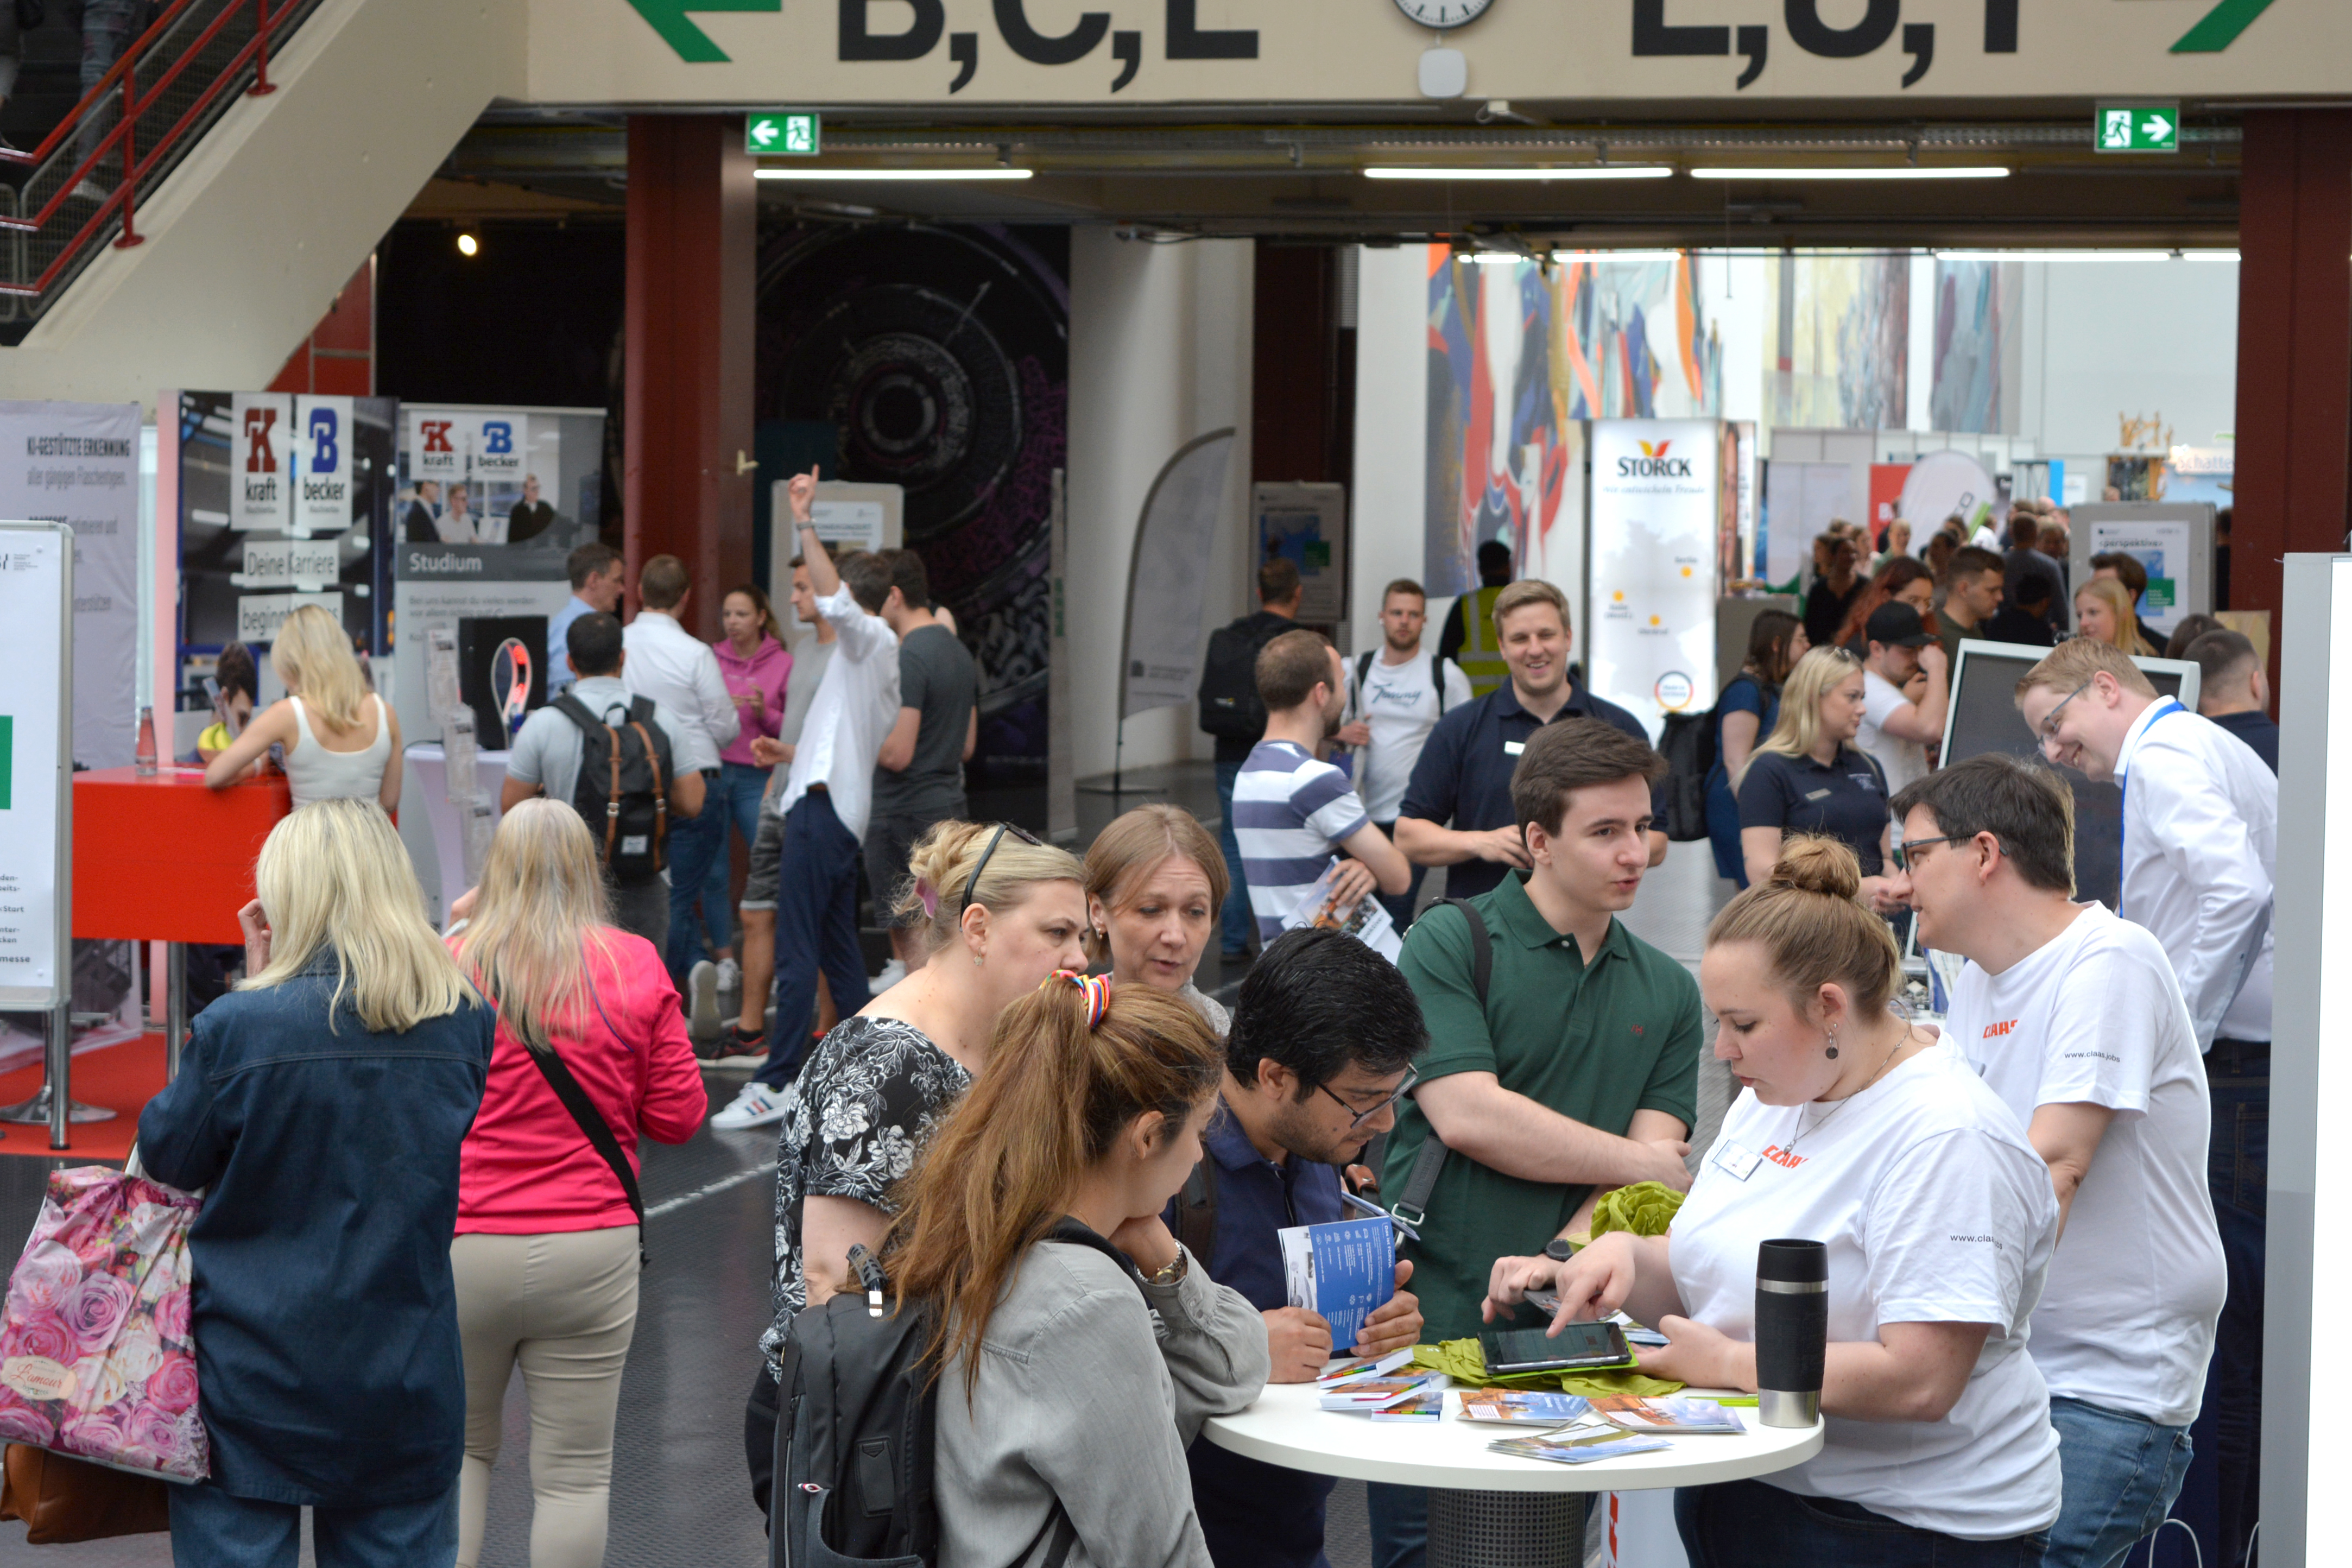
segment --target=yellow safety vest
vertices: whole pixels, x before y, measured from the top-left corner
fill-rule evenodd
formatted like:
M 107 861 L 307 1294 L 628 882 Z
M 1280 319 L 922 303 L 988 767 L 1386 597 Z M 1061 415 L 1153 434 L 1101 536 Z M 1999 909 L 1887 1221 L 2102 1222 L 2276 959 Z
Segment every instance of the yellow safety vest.
M 1508 670 L 1498 647 L 1493 618 L 1494 605 L 1503 588 L 1490 585 L 1461 597 L 1464 622 L 1464 641 L 1456 660 L 1468 679 L 1474 699 L 1484 696 L 1500 687 L 1508 678 Z

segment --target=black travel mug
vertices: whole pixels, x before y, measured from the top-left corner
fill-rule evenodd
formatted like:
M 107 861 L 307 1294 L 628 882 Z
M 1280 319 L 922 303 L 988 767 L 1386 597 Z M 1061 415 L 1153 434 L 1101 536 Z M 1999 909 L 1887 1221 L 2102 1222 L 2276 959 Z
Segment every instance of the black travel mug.
M 1755 1302 L 1755 1335 L 1760 1423 L 1771 1426 L 1811 1427 L 1818 1418 L 1825 1361 L 1828 1299 L 1826 1247 L 1821 1241 L 1780 1237 L 1759 1243 Z

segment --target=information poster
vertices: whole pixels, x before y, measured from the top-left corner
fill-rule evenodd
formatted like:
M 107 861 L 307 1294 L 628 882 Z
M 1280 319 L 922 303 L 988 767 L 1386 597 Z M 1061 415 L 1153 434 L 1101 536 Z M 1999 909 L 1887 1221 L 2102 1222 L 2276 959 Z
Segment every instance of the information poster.
M 1634 713 L 1656 741 L 1668 715 L 1706 712 L 1717 700 L 1716 626 L 1719 426 L 1712 420 L 1601 420 L 1591 426 L 1592 498 L 1590 511 L 1591 612 L 1585 647 L 1592 691 Z
M 1335 483 L 1256 483 L 1251 492 L 1260 563 L 1285 557 L 1298 568 L 1303 591 L 1296 618 L 1303 625 L 1334 626 L 1347 618 L 1347 498 L 1345 487 Z
M 2139 617 L 2156 629 L 2168 635 L 2185 616 L 2192 526 L 2186 521 L 2094 521 L 2089 530 L 2091 553 L 2122 552 L 2138 560 L 2147 572 L 2147 583 L 2138 608 Z
M 0 452 L 13 460 L 0 463 L 0 517 L 62 523 L 72 530 L 75 568 L 73 759 L 92 769 L 131 765 L 135 744 L 140 409 L 136 404 L 0 402 Z
M 60 704 L 68 637 L 64 606 L 68 586 L 67 534 L 58 528 L 0 522 L 0 626 L 5 626 L 10 676 L 0 694 L 0 1006 L 26 1010 L 56 1005 L 60 987 L 58 897 L 61 780 L 67 771 L 58 753 L 65 724 Z

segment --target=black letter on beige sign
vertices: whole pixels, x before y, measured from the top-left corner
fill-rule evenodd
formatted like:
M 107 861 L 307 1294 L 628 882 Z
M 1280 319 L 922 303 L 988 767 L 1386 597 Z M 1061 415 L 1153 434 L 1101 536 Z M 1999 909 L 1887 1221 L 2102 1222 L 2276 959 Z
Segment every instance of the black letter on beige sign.
M 1889 41 L 1899 19 L 1900 0 L 1870 0 L 1864 18 L 1852 28 L 1833 29 L 1824 25 L 1820 15 L 1820 0 L 1784 0 L 1785 25 L 1796 45 L 1809 53 L 1827 58 L 1852 58 L 1865 56 Z
M 949 89 L 950 95 L 959 92 L 967 85 L 976 72 L 977 58 L 977 34 L 973 32 L 957 32 L 949 37 L 949 50 L 950 60 L 959 66 L 959 69 Z
M 1254 59 L 1258 58 L 1258 33 L 1253 29 L 1200 29 L 1197 21 L 1197 0 L 1166 0 L 1166 55 L 1171 59 Z
M 838 58 L 844 61 L 898 61 L 918 59 L 928 54 L 939 42 L 945 22 L 943 0 L 907 0 L 914 14 L 913 25 L 902 33 L 877 35 L 868 30 L 870 0 L 838 0 L 839 34 Z
M 1761 25 L 1742 25 L 1738 28 L 1737 49 L 1748 62 L 1735 83 L 1736 89 L 1744 89 L 1760 77 L 1767 62 L 1769 32 L 1768 26 Z
M 1132 80 L 1139 70 L 1141 52 L 1141 32 L 1134 30 L 1119 30 L 1112 34 L 1112 58 L 1120 63 L 1122 68 L 1112 83 L 1109 90 L 1115 94 Z
M 1110 27 L 1109 13 L 1084 12 L 1069 33 L 1057 37 L 1041 35 L 1029 24 L 1022 0 L 993 0 L 992 9 L 1001 35 L 1017 56 L 1030 62 L 1044 65 L 1069 64 L 1082 58 L 1100 44 Z
M 1934 25 L 1915 23 L 1905 25 L 1903 31 L 1903 48 L 1913 59 L 1913 65 L 1901 79 L 1900 86 L 1907 89 L 1924 77 L 1931 67 L 1934 56 Z
M 1728 55 L 1731 51 L 1731 28 L 1720 26 L 1669 26 L 1664 17 L 1665 0 L 1634 0 L 1633 10 L 1633 54 L 1637 57 L 1699 57 Z

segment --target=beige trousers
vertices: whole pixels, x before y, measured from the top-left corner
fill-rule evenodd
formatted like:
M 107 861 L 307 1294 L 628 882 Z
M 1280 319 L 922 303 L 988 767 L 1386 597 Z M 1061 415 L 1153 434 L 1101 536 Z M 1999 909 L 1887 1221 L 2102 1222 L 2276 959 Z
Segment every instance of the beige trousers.
M 456 1237 L 451 1252 L 467 1390 L 466 1455 L 460 1477 L 458 1565 L 476 1568 L 482 1552 L 490 1472 L 499 1452 L 504 1395 L 515 1366 L 521 1368 L 531 1418 L 530 1464 L 534 1505 L 530 1542 L 530 1568 L 597 1568 L 604 1561 L 607 1533 L 611 1466 L 618 1394 L 636 1315 L 639 1280 L 638 1228 L 632 1226 L 530 1236 L 467 1233 Z

